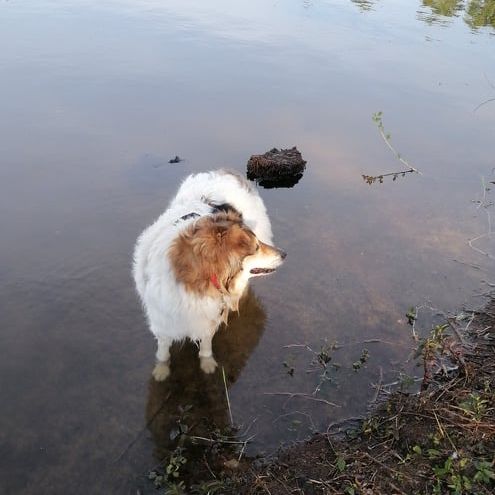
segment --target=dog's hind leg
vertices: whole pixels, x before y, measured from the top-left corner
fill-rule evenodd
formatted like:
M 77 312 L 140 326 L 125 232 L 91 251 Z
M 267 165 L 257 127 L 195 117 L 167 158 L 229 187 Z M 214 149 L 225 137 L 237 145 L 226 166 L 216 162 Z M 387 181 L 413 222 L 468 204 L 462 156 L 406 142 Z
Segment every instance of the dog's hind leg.
M 214 372 L 217 366 L 217 363 L 213 356 L 212 349 L 212 340 L 214 335 L 216 331 L 215 327 L 212 332 L 201 339 L 199 352 L 200 364 L 201 369 L 206 373 L 209 374 Z
M 157 337 L 157 343 L 158 345 L 156 354 L 156 358 L 157 362 L 152 373 L 156 381 L 163 381 L 167 378 L 170 373 L 169 361 L 170 359 L 170 347 L 172 340 L 166 337 Z

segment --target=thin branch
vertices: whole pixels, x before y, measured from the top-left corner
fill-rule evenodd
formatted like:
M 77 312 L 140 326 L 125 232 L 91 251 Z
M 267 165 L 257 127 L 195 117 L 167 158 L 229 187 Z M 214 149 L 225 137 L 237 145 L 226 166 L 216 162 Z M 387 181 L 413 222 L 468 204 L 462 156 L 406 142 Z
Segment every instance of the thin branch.
M 492 228 L 491 214 L 488 208 L 493 203 L 486 203 L 486 196 L 487 188 L 484 177 L 481 178 L 482 186 L 482 200 L 476 201 L 478 204 L 477 209 L 483 207 L 484 210 L 487 216 L 487 232 L 479 235 L 469 240 L 468 241 L 468 245 L 475 251 L 495 261 L 495 256 L 473 245 L 473 243 L 481 239 L 486 238 L 491 238 L 493 233 Z
M 225 440 L 219 439 L 215 439 L 199 436 L 189 436 L 190 439 L 199 440 L 205 441 L 211 443 L 229 444 L 238 445 L 242 445 L 251 441 L 256 435 L 252 435 L 243 441 Z
M 169 392 L 160 405 L 143 427 L 127 445 L 122 451 L 119 455 L 113 462 L 119 462 L 136 442 L 140 437 L 150 426 L 158 415 L 163 409 L 168 402 L 169 397 L 170 399 L 171 392 Z
M 264 392 L 264 395 L 287 396 L 289 400 L 295 397 L 302 398 L 323 403 L 327 404 L 327 405 L 340 408 L 341 406 L 339 405 L 321 398 L 317 398 L 305 393 L 300 393 L 280 392 Z
M 455 318 L 449 318 L 448 317 L 447 322 L 452 330 L 453 330 L 456 336 L 461 343 L 461 344 L 465 345 L 465 342 L 462 336 L 459 332 L 455 326 L 452 322 L 452 320 L 455 321 Z
M 229 398 L 228 391 L 227 387 L 225 373 L 223 365 L 222 367 L 222 371 L 223 379 L 225 390 L 226 399 L 228 407 L 230 420 L 231 426 L 234 427 L 234 423 L 232 414 L 230 402 Z
M 386 136 L 385 131 L 382 120 L 382 112 L 378 112 L 373 115 L 373 119 L 377 124 L 380 134 L 382 138 L 388 147 L 393 153 L 400 162 L 413 171 L 421 175 L 423 174 L 417 169 L 411 165 L 404 159 L 403 159 L 401 155 L 393 146 L 390 141 L 390 136 L 388 133 Z
M 494 89 L 495 89 L 495 86 L 488 77 L 486 73 L 487 72 L 483 72 L 483 74 L 488 84 Z
M 383 369 L 380 365 L 379 368 L 379 381 L 378 383 L 374 385 L 376 389 L 374 396 L 371 402 L 371 403 L 375 403 L 377 400 L 379 395 L 382 388 L 383 382 Z
M 313 431 L 316 431 L 317 429 L 313 421 L 312 416 L 308 413 L 296 410 L 288 413 L 282 414 L 276 417 L 272 422 L 272 424 L 276 423 L 279 420 L 285 417 L 291 416 L 297 414 L 307 417 L 310 423 L 311 427 Z
M 364 456 L 366 456 L 368 459 L 382 467 L 384 469 L 392 473 L 397 476 L 403 476 L 408 479 L 412 481 L 412 479 L 410 476 L 403 472 L 402 473 L 388 466 L 377 459 L 373 457 L 366 452 L 363 452 Z
M 470 263 L 461 261 L 461 260 L 456 259 L 452 259 L 452 261 L 456 262 L 463 265 L 468 266 L 477 270 L 481 270 L 481 267 L 477 265 Z
M 473 111 L 473 113 L 477 111 L 480 108 L 486 104 L 491 103 L 489 102 L 495 101 L 495 96 L 494 98 L 490 98 L 484 101 L 477 106 Z
M 400 153 L 398 153 L 392 145 L 383 131 L 383 130 L 384 129 L 379 127 L 379 130 L 382 137 L 384 141 L 392 152 L 393 152 L 400 162 L 402 163 L 411 170 L 417 173 L 422 175 L 422 173 L 417 169 L 409 164 L 406 160 L 401 157 Z

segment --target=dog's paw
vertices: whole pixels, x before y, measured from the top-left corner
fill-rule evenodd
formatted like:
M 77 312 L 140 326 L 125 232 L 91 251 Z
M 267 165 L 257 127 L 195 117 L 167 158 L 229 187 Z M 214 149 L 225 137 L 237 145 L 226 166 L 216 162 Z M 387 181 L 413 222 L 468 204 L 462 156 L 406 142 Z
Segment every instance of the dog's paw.
M 211 374 L 215 371 L 217 367 L 217 363 L 213 356 L 208 356 L 210 357 L 200 357 L 200 366 L 203 371 L 207 374 Z
M 155 366 L 153 370 L 152 374 L 155 380 L 159 382 L 164 380 L 168 377 L 170 373 L 170 369 L 168 363 L 164 362 L 158 362 Z

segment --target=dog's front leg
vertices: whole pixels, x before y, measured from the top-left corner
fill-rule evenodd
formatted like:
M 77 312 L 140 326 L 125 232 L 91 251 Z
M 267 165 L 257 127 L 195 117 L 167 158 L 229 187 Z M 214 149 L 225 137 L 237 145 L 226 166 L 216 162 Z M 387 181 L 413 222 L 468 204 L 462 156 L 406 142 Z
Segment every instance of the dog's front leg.
M 216 324 L 212 331 L 205 335 L 200 342 L 199 356 L 200 360 L 200 366 L 203 371 L 208 374 L 213 373 L 217 367 L 217 363 L 213 356 L 212 349 L 212 340 L 217 328 Z
M 157 362 L 152 373 L 156 381 L 163 381 L 169 376 L 170 372 L 169 361 L 170 357 L 170 353 L 169 349 L 172 342 L 171 339 L 162 337 L 157 337 L 157 342 L 158 346 L 157 350 L 156 355 Z

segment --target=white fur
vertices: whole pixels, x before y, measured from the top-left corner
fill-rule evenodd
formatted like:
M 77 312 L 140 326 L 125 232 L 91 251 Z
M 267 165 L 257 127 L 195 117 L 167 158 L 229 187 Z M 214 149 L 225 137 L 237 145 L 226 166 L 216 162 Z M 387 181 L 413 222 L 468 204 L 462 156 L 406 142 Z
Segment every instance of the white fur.
M 168 251 L 171 244 L 181 231 L 198 218 L 180 219 L 184 216 L 194 212 L 202 216 L 211 214 L 212 210 L 208 203 L 222 204 L 229 203 L 242 214 L 243 221 L 263 243 L 272 244 L 272 230 L 263 201 L 254 187 L 243 178 L 222 170 L 191 175 L 186 178 L 166 211 L 138 237 L 134 253 L 133 274 L 138 292 L 144 307 L 150 329 L 157 339 L 158 347 L 156 355 L 157 364 L 153 373 L 156 380 L 163 380 L 169 375 L 169 347 L 173 341 L 189 338 L 200 343 L 201 368 L 207 373 L 215 371 L 216 363 L 212 355 L 211 342 L 213 336 L 221 322 L 222 301 L 216 298 L 191 294 L 176 279 L 169 260 Z M 248 269 L 243 271 L 243 276 L 237 284 L 237 289 L 242 293 L 246 287 L 251 276 Z M 273 266 L 280 264 L 282 260 L 277 260 Z

